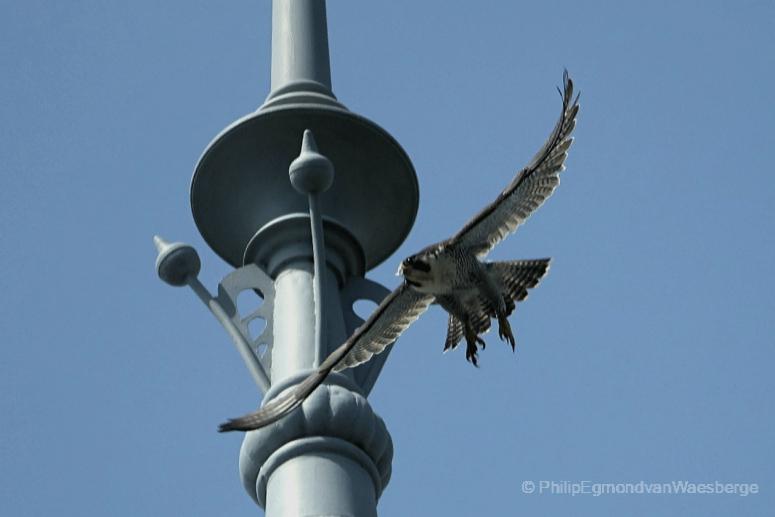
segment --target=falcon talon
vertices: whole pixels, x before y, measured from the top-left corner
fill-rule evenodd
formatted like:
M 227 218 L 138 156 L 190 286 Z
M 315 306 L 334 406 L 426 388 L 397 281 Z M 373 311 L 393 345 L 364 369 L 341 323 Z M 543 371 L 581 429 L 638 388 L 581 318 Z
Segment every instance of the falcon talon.
M 500 194 L 450 238 L 427 247 L 402 261 L 398 271 L 405 281 L 385 298 L 366 321 L 309 376 L 293 389 L 269 402 L 258 411 L 233 420 L 222 426 L 221 431 L 258 429 L 278 420 L 297 407 L 323 382 L 330 372 L 343 370 L 363 363 L 389 346 L 433 303 L 438 303 L 449 315 L 445 351 L 455 348 L 462 339 L 466 340 L 466 359 L 478 367 L 477 344 L 486 347 L 479 336 L 489 329 L 493 318 L 498 319 L 500 339 L 507 340 L 515 350 L 515 340 L 507 318 L 549 270 L 550 259 L 518 260 L 498 262 L 482 262 L 486 255 L 507 236 L 515 231 L 553 192 L 558 185 L 572 141 L 579 106 L 572 82 L 566 71 L 563 75 L 562 102 L 561 114 L 547 141 L 525 168 L 520 171 Z
M 477 349 L 475 344 L 468 344 L 466 352 L 466 360 L 472 363 L 474 367 L 479 367 L 478 362 L 478 354 Z
M 503 315 L 498 315 L 499 332 L 499 336 L 501 340 L 506 342 L 511 345 L 513 352 L 515 349 L 515 339 L 509 322 L 508 321 L 507 317 Z

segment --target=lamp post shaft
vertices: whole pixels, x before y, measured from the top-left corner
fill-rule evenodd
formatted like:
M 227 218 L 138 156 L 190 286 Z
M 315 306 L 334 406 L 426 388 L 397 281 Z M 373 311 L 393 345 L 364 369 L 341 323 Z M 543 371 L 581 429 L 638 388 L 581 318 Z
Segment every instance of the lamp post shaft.
M 325 0 L 273 0 L 272 33 L 271 86 L 270 98 L 289 89 L 306 89 L 332 95 Z
M 302 256 L 296 261 L 287 264 L 277 276 L 275 282 L 274 339 L 276 344 L 273 349 L 271 377 L 274 384 L 299 372 L 314 367 L 318 356 L 315 335 L 316 324 L 315 319 L 316 312 L 314 300 L 314 275 L 310 256 Z M 321 269 L 325 295 L 321 301 L 326 319 L 323 323 L 323 328 L 328 330 L 322 335 L 324 343 L 330 341 L 338 345 L 346 338 L 338 296 L 338 288 L 335 274 L 324 265 Z
M 265 509 L 266 517 L 298 517 L 316 515 L 376 517 L 377 499 L 387 480 L 392 449 L 389 435 L 382 422 L 373 412 L 349 371 L 332 384 L 324 385 L 293 415 L 279 426 L 248 433 L 242 447 L 240 465 L 246 485 Z M 289 232 L 278 232 L 280 236 L 268 250 L 265 266 L 274 280 L 273 346 L 271 352 L 271 386 L 264 398 L 269 400 L 305 376 L 325 359 L 331 348 L 342 343 L 347 335 L 340 293 L 341 285 L 353 272 L 335 266 L 347 262 L 340 249 L 326 243 L 321 207 L 332 184 L 335 164 L 319 153 L 311 131 L 305 131 L 300 154 L 290 165 L 290 182 L 307 203 L 310 217 L 298 219 L 293 228 L 310 236 L 301 240 L 288 237 Z M 301 99 L 339 106 L 331 90 L 325 0 L 273 0 L 271 92 L 264 107 L 283 105 L 289 115 L 294 113 L 294 106 Z M 359 257 L 360 246 L 354 242 L 343 254 Z
M 299 383 L 362 322 L 351 307 L 359 299 L 379 303 L 389 290 L 364 278 L 364 273 L 390 256 L 407 236 L 416 215 L 419 195 L 417 180 L 410 158 L 390 134 L 370 120 L 347 109 L 332 93 L 325 0 L 273 0 L 271 90 L 262 107 L 225 128 L 206 148 L 195 169 L 191 184 L 191 206 L 195 224 L 210 248 L 237 269 L 223 279 L 214 298 L 195 280 L 201 264 L 192 247 L 180 244 L 160 252 L 156 267 L 162 280 L 174 286 L 188 284 L 226 328 L 264 394 L 264 404 Z M 366 400 L 387 354 L 342 373 L 332 372 L 299 408 L 271 425 L 246 433 L 240 452 L 240 476 L 248 494 L 272 517 L 298 517 L 310 515 L 376 516 L 376 503 L 390 479 L 393 451 L 390 433 Z M 254 311 L 242 315 L 235 301 L 246 289 L 258 293 L 265 301 Z M 258 318 L 267 322 L 263 331 L 254 336 L 250 324 Z
M 314 432 L 286 443 L 274 451 L 260 470 L 272 472 L 266 476 L 265 497 L 265 516 L 270 517 L 299 517 L 311 515 L 376 516 L 377 497 L 372 474 L 362 465 L 372 461 L 356 446 L 344 440 L 325 436 L 316 436 Z M 272 363 L 272 378 L 281 383 L 302 372 L 306 372 L 317 363 L 318 352 L 315 337 L 314 273 L 308 258 L 290 264 L 277 276 L 276 284 L 274 325 L 275 335 Z M 328 324 L 322 325 L 327 331 L 323 338 L 344 340 L 344 329 L 336 275 L 325 265 L 322 269 L 325 296 L 321 301 Z M 325 425 L 324 420 L 331 418 L 332 406 L 329 400 L 305 406 L 304 427 Z M 249 432 L 243 447 L 243 454 L 257 444 Z M 353 459 L 353 455 L 364 459 L 360 462 Z

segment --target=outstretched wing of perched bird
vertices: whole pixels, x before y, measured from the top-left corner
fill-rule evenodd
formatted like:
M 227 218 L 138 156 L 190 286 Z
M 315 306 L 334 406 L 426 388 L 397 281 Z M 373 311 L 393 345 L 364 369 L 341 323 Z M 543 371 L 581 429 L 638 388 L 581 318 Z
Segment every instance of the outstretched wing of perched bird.
M 477 248 L 479 258 L 484 256 L 502 240 L 517 229 L 553 192 L 560 182 L 559 175 L 565 168 L 564 164 L 567 157 L 567 152 L 573 141 L 571 134 L 575 126 L 578 109 L 578 95 L 573 99 L 573 83 L 565 70 L 563 77 L 564 88 L 561 93 L 563 102 L 561 115 L 549 138 L 531 161 L 496 199 L 476 215 L 454 236 L 450 239 L 456 246 Z
M 353 334 L 346 342 L 329 355 L 321 365 L 301 383 L 268 403 L 256 412 L 230 420 L 219 427 L 219 432 L 256 429 L 267 425 L 279 419 L 302 403 L 325 379 L 331 371 L 339 371 L 356 366 L 369 360 L 372 356 L 380 353 L 400 336 L 428 307 L 435 297 L 431 295 L 417 292 L 405 283 L 388 295 L 371 315 Z

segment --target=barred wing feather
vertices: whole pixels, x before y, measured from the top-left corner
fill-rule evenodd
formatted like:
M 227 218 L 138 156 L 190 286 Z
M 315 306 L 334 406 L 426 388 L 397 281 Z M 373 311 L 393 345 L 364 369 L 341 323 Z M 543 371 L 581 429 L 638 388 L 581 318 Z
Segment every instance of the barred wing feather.
M 349 345 L 347 353 L 340 362 L 333 367 L 334 371 L 339 371 L 356 366 L 369 360 L 372 356 L 380 353 L 400 336 L 429 306 L 434 299 L 432 295 L 420 293 L 404 283 L 384 300 L 361 327 L 360 326 L 342 347 Z
M 485 255 L 504 238 L 515 231 L 553 192 L 560 182 L 559 175 L 565 168 L 564 163 L 573 140 L 571 134 L 575 126 L 579 106 L 578 95 L 573 99 L 573 84 L 566 71 L 563 78 L 564 80 L 562 113 L 548 140 L 530 162 L 498 197 L 495 201 L 486 207 L 469 221 L 452 239 L 460 245 L 478 248 L 480 257 Z
M 433 300 L 434 296 L 420 293 L 403 283 L 382 301 L 374 312 L 353 334 L 346 342 L 329 355 L 321 365 L 303 381 L 283 394 L 272 400 L 257 411 L 221 424 L 218 431 L 223 432 L 239 430 L 244 431 L 258 429 L 278 420 L 303 403 L 306 398 L 322 383 L 331 371 L 340 371 L 367 361 L 374 355 L 378 354 L 399 337 L 428 307 Z

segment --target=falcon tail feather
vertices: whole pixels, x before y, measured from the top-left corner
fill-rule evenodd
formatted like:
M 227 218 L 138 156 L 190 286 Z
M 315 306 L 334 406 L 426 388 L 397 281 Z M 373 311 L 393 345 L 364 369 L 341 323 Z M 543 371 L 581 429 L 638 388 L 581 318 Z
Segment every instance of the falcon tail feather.
M 496 262 L 491 263 L 491 266 L 499 277 L 502 284 L 506 289 L 508 297 L 514 301 L 522 301 L 526 299 L 528 294 L 528 290 L 537 286 L 541 279 L 545 276 L 549 269 L 551 260 L 550 258 L 545 258 L 541 259 L 519 260 Z

